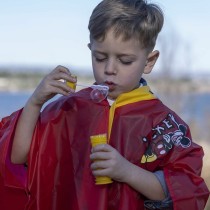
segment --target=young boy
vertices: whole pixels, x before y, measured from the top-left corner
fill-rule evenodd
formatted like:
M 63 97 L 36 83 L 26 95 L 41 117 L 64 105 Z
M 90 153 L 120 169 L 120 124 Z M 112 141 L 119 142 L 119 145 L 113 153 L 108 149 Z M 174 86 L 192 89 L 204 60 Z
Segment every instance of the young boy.
M 66 67 L 59 66 L 46 76 L 29 99 L 24 108 L 3 120 L 1 127 L 1 171 L 5 186 L 10 186 L 11 195 L 13 188 L 22 188 L 26 193 L 23 197 L 22 205 L 27 209 L 55 210 L 82 210 L 87 209 L 91 210 L 166 209 L 203 209 L 210 193 L 200 175 L 202 164 L 203 151 L 201 147 L 192 142 L 188 126 L 172 111 L 161 103 L 161 102 L 150 90 L 142 76 L 151 72 L 159 56 L 159 52 L 154 50 L 155 42 L 163 24 L 163 15 L 159 7 L 142 0 L 103 0 L 93 11 L 89 21 L 90 39 L 89 47 L 91 52 L 94 77 L 97 84 L 102 84 L 109 87 L 108 97 L 98 103 L 91 99 L 91 88 L 87 88 L 75 93 L 63 80 L 74 83 L 78 82 Z M 104 144 L 91 148 L 90 136 L 108 134 L 108 144 Z M 96 185 L 94 177 L 106 176 L 112 179 L 112 183 L 104 185 Z M 40 113 L 43 104 L 57 94 L 65 95 L 51 103 Z

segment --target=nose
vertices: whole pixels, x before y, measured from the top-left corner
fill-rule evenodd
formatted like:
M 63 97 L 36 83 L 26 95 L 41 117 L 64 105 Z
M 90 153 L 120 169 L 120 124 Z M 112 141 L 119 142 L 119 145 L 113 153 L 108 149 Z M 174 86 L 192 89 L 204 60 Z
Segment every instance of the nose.
M 110 75 L 115 75 L 117 72 L 117 65 L 115 60 L 113 59 L 108 59 L 105 66 L 105 74 Z

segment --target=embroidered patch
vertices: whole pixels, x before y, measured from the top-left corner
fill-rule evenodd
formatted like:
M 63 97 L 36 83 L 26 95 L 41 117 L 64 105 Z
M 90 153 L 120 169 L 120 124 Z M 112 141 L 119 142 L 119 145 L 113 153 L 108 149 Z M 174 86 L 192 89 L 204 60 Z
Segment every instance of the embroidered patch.
M 172 114 L 169 114 L 166 119 L 165 119 L 159 124 L 154 128 L 152 130 L 152 141 L 146 151 L 141 160 L 141 163 L 152 162 L 166 154 L 175 146 L 178 147 L 187 148 L 191 146 L 191 142 L 192 142 L 187 136 L 186 138 L 187 131 L 187 127 L 184 125 L 177 122 Z M 148 143 L 148 141 L 146 137 L 145 137 L 141 140 Z

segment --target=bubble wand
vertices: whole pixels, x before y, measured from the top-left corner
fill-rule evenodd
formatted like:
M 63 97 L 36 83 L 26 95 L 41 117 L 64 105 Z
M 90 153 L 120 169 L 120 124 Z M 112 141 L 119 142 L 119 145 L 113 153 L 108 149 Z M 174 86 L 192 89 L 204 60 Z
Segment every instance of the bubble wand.
M 93 89 L 90 94 L 91 98 L 94 102 L 99 103 L 104 100 L 107 96 L 108 95 L 109 87 L 105 85 L 93 85 L 79 84 L 67 81 L 68 82 L 66 82 L 69 87 L 75 90 L 76 90 L 76 86 L 84 87 L 88 88 L 89 87 Z

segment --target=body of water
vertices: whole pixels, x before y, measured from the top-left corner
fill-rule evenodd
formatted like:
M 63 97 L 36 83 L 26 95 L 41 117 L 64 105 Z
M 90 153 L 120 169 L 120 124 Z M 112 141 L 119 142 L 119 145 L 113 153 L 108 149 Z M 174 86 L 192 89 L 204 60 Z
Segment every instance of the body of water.
M 14 112 L 22 108 L 24 108 L 23 107 L 31 95 L 33 93 L 29 92 L 0 92 L 0 119 L 6 116 L 8 116 L 12 114 Z M 57 95 L 57 96 L 47 102 L 48 103 L 53 100 L 59 97 L 59 95 Z
M 11 114 L 15 111 L 23 107 L 26 102 L 31 94 L 30 92 L 0 92 L 0 118 L 7 116 Z

